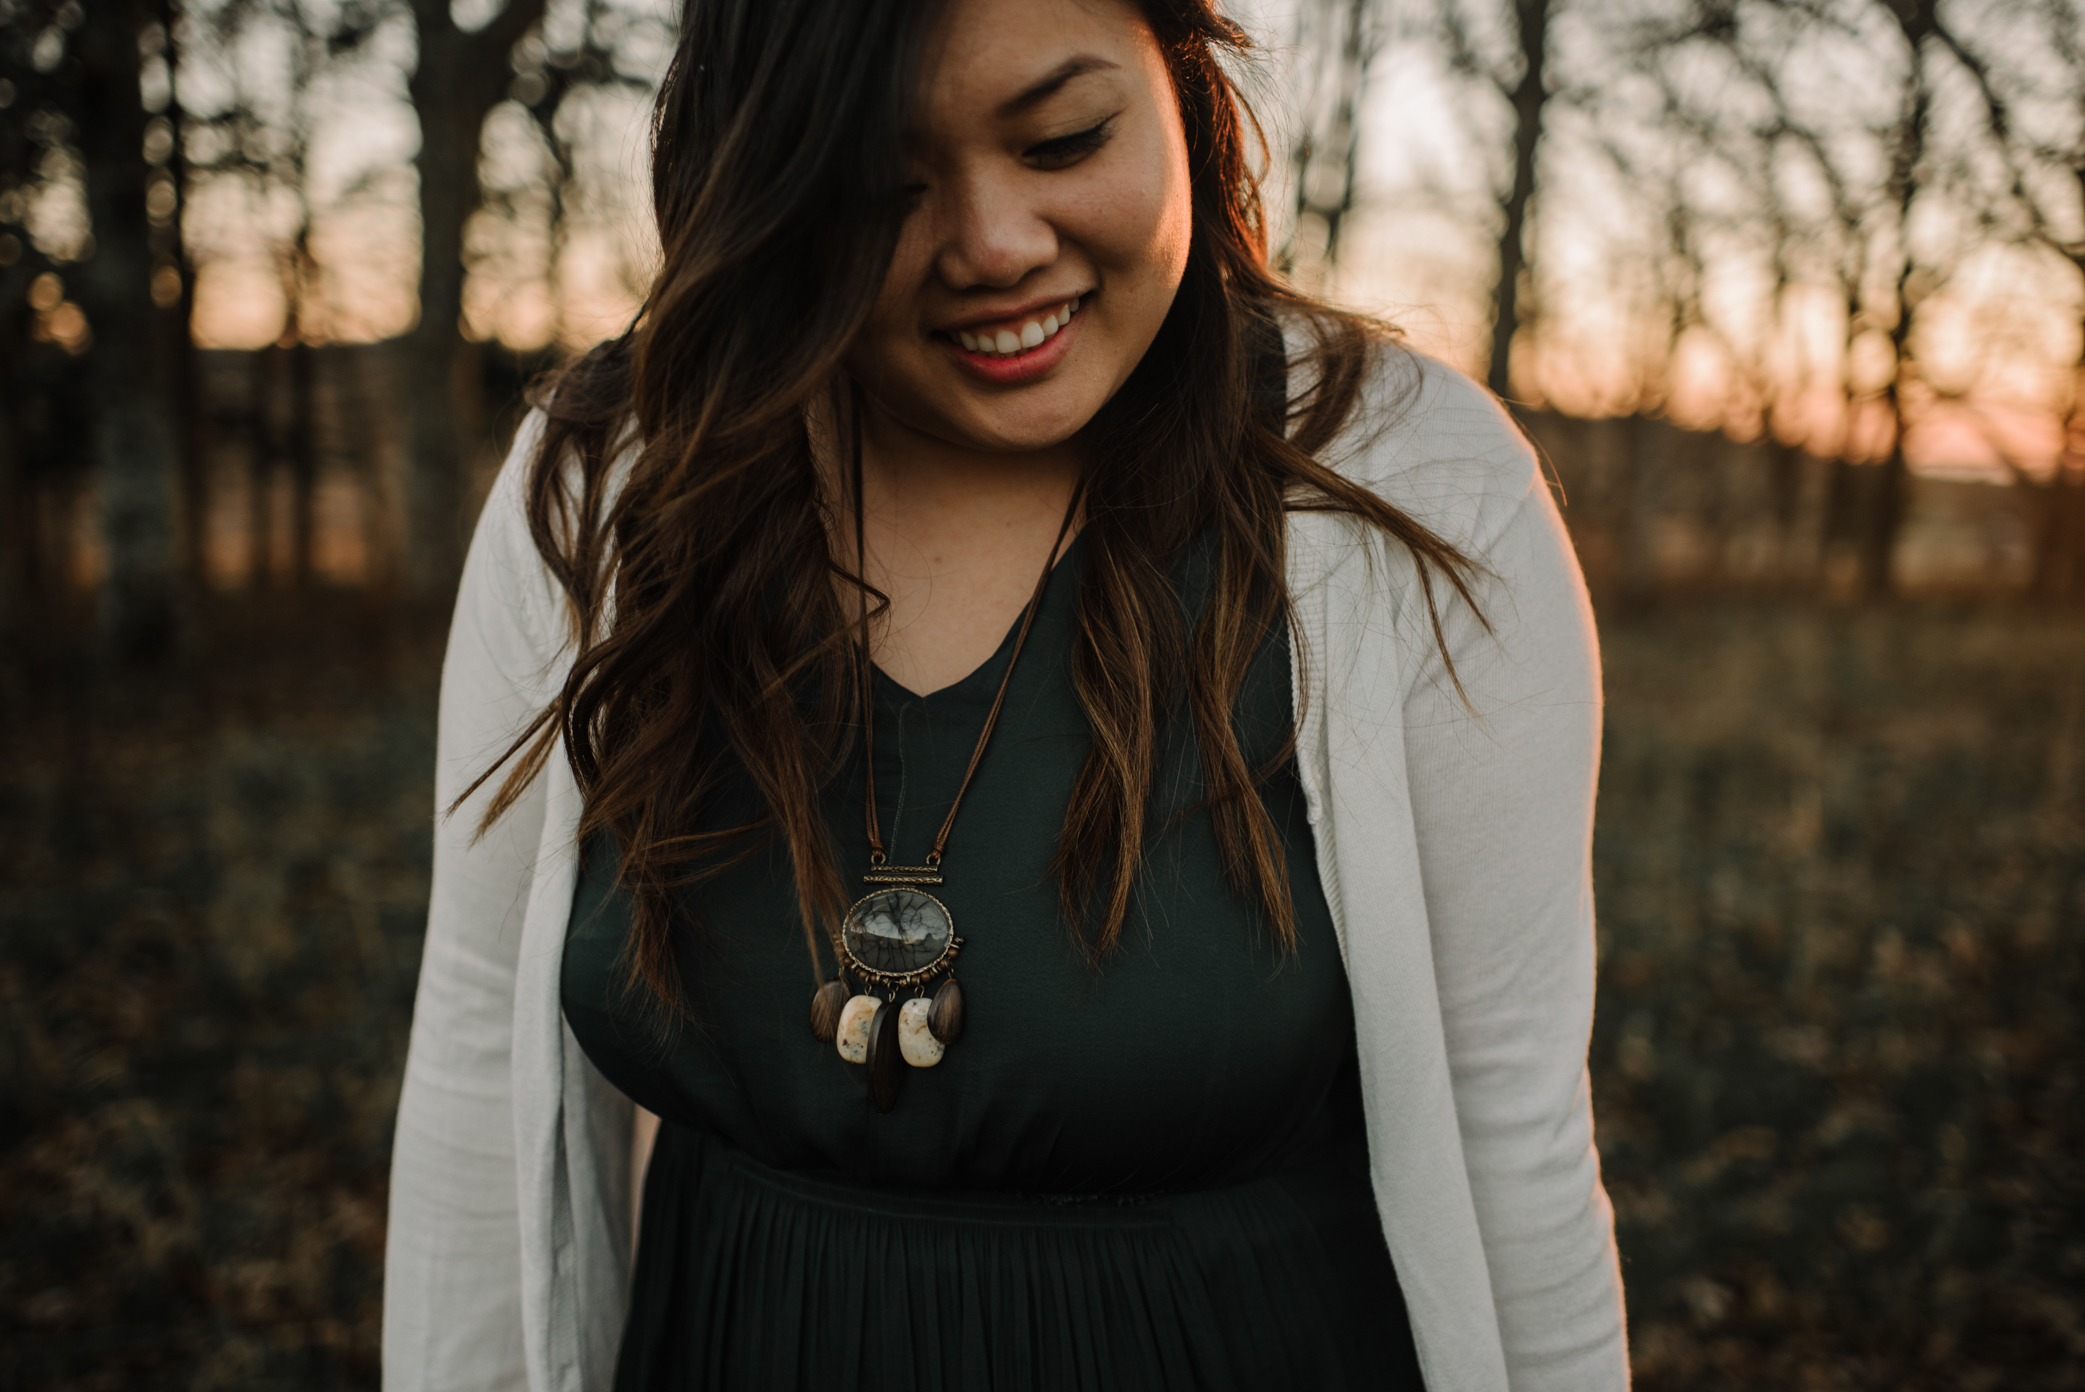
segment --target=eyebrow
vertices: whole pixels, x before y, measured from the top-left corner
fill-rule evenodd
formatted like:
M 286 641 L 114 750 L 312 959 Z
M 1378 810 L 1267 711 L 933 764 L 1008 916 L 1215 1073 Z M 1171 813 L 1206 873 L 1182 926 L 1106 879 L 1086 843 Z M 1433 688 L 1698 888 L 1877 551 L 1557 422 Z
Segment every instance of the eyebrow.
M 1119 69 L 1118 64 L 1093 55 L 1078 55 L 1067 60 L 1040 80 L 1002 104 L 996 113 L 1003 118 L 1019 115 L 1046 100 L 1075 78 L 1092 72 Z

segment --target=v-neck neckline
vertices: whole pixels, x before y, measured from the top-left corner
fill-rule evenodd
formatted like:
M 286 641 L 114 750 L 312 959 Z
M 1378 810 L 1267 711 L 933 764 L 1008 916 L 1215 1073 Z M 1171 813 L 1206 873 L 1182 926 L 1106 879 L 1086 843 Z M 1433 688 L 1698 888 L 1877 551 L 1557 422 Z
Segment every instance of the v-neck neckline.
M 1019 631 L 1022 612 L 1017 612 L 998 645 L 979 665 L 955 681 L 926 693 L 914 692 L 872 661 L 872 686 L 880 701 L 898 705 L 947 699 L 964 700 L 977 696 L 989 701 Z M 1086 530 L 1082 527 L 1065 546 L 1052 567 L 1037 614 L 1038 623 L 1059 587 L 1060 576 L 1065 574 L 1084 544 Z

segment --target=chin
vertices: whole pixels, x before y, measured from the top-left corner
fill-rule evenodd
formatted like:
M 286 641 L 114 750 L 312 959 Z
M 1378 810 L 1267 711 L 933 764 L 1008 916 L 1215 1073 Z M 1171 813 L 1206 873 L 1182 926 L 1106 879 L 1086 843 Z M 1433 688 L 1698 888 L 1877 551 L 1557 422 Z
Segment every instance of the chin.
M 1081 411 L 977 411 L 949 421 L 953 429 L 943 432 L 950 438 L 978 449 L 999 453 L 1014 453 L 1039 451 L 1063 444 L 1089 422 L 1098 409 L 1097 403 L 1094 409 Z
M 1119 384 L 1085 364 L 1074 365 L 1072 371 L 1018 388 L 997 390 L 978 385 L 952 370 L 945 362 L 931 359 L 922 363 L 906 362 L 896 371 L 885 370 L 875 388 L 884 412 L 904 427 L 955 446 L 1001 455 L 1043 450 L 1062 445 L 1088 424 Z
M 921 395 L 908 402 L 885 399 L 895 418 L 912 429 L 960 447 L 995 453 L 1015 453 L 1042 450 L 1063 444 L 1087 424 L 1106 401 L 1086 384 L 1046 384 L 1009 393 L 974 392 L 965 383 L 953 390 Z

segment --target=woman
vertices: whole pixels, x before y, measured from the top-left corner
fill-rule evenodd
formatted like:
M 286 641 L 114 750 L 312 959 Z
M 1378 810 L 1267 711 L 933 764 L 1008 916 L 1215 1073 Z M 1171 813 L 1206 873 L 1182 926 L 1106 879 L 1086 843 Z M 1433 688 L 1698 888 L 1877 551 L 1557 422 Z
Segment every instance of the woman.
M 1204 0 L 691 0 L 653 134 L 662 267 L 635 329 L 575 365 L 524 430 L 478 524 L 444 675 L 435 892 L 396 1145 L 384 1328 L 390 1387 L 1614 1388 L 1626 1385 L 1620 1294 L 1584 1079 L 1593 955 L 1587 856 L 1599 713 L 1591 624 L 1567 543 L 1525 443 L 1482 391 L 1269 275 L 1239 103 L 1216 58 L 1242 39 Z M 632 1100 L 663 1119 L 645 1174 L 632 1270 Z

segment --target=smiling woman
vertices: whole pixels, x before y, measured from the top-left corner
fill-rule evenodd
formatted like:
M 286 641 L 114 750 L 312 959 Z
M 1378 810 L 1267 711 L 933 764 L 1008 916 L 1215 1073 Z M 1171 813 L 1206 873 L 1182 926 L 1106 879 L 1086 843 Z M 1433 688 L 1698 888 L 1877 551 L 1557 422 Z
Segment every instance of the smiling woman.
M 654 118 L 654 197 L 664 259 L 638 321 L 549 383 L 478 524 L 445 668 L 435 893 L 395 1152 L 385 1317 L 386 1386 L 579 1388 L 1622 1388 L 1621 1300 L 1584 1083 L 1593 958 L 1587 855 L 1600 697 L 1584 591 L 1530 451 L 1492 399 L 1370 323 L 1293 293 L 1269 272 L 1241 105 L 1218 59 L 1244 38 L 1203 0 L 694 0 Z M 629 1191 L 633 1102 L 660 1120 L 634 1231 Z

